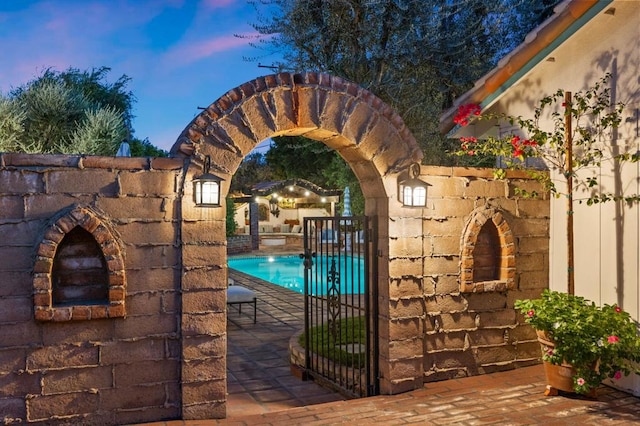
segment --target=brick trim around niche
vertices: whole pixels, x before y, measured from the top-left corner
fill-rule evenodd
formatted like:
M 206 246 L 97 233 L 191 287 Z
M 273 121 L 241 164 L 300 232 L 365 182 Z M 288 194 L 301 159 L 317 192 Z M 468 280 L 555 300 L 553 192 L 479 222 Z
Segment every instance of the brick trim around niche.
M 35 319 L 41 321 L 65 321 L 125 317 L 126 312 L 125 307 L 126 279 L 124 258 L 120 243 L 106 221 L 102 219 L 89 207 L 74 206 L 68 211 L 59 215 L 45 231 L 42 239 L 37 248 L 33 272 L 34 310 Z M 76 227 L 80 227 L 87 231 L 95 240 L 99 246 L 105 259 L 108 278 L 108 296 L 105 300 L 94 303 L 72 303 L 56 306 L 53 301 L 52 270 L 58 247 L 68 233 Z
M 472 213 L 464 228 L 461 242 L 460 291 L 465 292 L 505 291 L 515 289 L 515 276 L 516 272 L 515 257 L 515 247 L 513 234 L 509 225 L 502 213 L 495 208 L 487 207 L 481 207 Z M 483 228 L 489 220 L 497 231 L 499 244 L 496 261 L 497 271 L 497 276 L 495 280 L 481 281 L 474 280 L 474 252 L 478 238 Z

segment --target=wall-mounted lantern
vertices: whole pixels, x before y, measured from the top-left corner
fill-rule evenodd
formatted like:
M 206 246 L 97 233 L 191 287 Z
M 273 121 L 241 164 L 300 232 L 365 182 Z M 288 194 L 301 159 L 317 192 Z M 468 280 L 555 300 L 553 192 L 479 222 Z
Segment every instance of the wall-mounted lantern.
M 276 217 L 278 217 L 280 212 L 280 210 L 278 204 L 278 196 L 275 192 L 271 197 L 269 201 L 270 213 Z
M 225 180 L 209 172 L 211 163 L 210 157 L 206 156 L 204 167 L 204 172 L 202 175 L 198 176 L 193 179 L 194 189 L 194 201 L 196 206 L 207 207 L 220 207 L 221 181 Z
M 420 164 L 414 162 L 408 169 L 405 175 L 398 178 L 398 200 L 406 207 L 426 207 L 427 193 L 427 187 L 431 185 L 417 178 L 420 174 Z

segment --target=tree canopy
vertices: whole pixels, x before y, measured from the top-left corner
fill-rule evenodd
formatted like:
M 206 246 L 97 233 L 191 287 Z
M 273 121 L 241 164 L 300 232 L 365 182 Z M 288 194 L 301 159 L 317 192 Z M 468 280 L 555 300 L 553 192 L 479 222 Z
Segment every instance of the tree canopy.
M 143 141 L 135 137 L 128 141 L 130 148 L 130 152 L 132 157 L 168 157 L 168 152 L 150 143 L 147 137 Z
M 124 74 L 111 84 L 107 79 L 110 68 L 101 67 L 90 71 L 81 71 L 72 67 L 61 73 L 48 68 L 40 76 L 13 90 L 6 96 L 0 95 L 0 151 L 40 153 L 76 153 L 102 155 L 115 155 L 122 140 L 130 139 L 133 133 L 132 122 L 132 108 L 136 97 L 126 88 L 131 79 Z M 148 140 L 131 139 L 130 143 L 133 156 L 143 154 L 162 156 L 167 153 L 150 144 Z
M 253 152 L 246 157 L 240 165 L 238 169 L 235 173 L 232 180 L 230 190 L 231 193 L 238 193 L 249 194 L 252 186 L 259 182 L 275 180 L 279 178 L 271 172 L 273 171 L 266 161 L 265 156 L 259 152 Z
M 233 176 L 230 192 L 249 194 L 252 186 L 260 182 L 301 178 L 308 180 L 324 188 L 331 189 L 343 189 L 349 185 L 351 192 L 351 207 L 353 214 L 364 214 L 364 199 L 357 179 L 346 163 L 335 151 L 316 141 L 307 138 L 296 136 L 274 137 L 270 148 L 265 154 L 254 152 L 247 156 Z
M 303 178 L 325 188 L 334 189 L 343 189 L 348 186 L 351 192 L 351 210 L 355 215 L 364 213 L 364 199 L 357 178 L 347 164 L 335 151 L 321 143 L 304 137 L 296 136 L 273 137 L 273 143 L 265 156 L 267 163 L 272 169 L 273 176 L 278 179 Z
M 481 76 L 495 66 L 498 60 L 518 45 L 529 31 L 551 15 L 558 0 L 255 0 L 250 2 L 256 8 L 259 18 L 253 25 L 260 35 L 252 42 L 259 52 L 248 61 L 263 60 L 274 52 L 282 59 L 273 63 L 271 68 L 281 71 L 303 72 L 309 70 L 329 73 L 356 83 L 372 92 L 397 111 L 418 141 L 425 155 L 424 163 L 442 165 L 459 164 L 480 166 L 489 165 L 486 158 L 450 156 L 458 144 L 439 133 L 439 115 L 446 109 Z M 302 177 L 324 186 L 337 188 L 350 187 L 352 194 L 352 209 L 356 215 L 364 212 L 364 202 L 357 179 L 340 156 L 320 143 L 303 138 L 277 137 L 265 159 L 277 179 Z
M 275 137 L 268 152 L 266 152 L 265 158 L 272 170 L 273 176 L 277 179 L 282 180 L 300 177 L 311 181 L 320 186 L 326 187 L 332 185 L 327 176 L 326 170 L 337 155 L 334 151 L 323 144 L 307 138 L 298 136 L 288 136 L 286 137 Z
M 274 67 L 281 70 L 301 71 L 310 70 L 330 73 L 352 81 L 371 91 L 396 110 L 417 139 L 425 154 L 425 162 L 432 164 L 447 164 L 456 160 L 446 154 L 452 146 L 438 131 L 438 117 L 443 110 L 451 105 L 454 99 L 468 89 L 476 79 L 493 67 L 499 58 L 517 45 L 530 29 L 550 15 L 557 0 L 313 0 L 304 1 L 284 0 L 260 0 L 252 2 L 260 15 L 253 27 L 262 35 L 253 45 L 269 52 L 277 52 L 283 59 L 274 63 Z

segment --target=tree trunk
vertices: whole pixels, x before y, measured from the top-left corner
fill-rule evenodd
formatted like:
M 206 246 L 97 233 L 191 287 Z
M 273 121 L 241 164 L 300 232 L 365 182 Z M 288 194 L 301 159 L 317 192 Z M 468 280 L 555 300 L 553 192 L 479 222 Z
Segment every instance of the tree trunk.
M 571 92 L 565 92 L 565 140 L 566 146 L 565 171 L 567 198 L 567 205 L 566 210 L 567 216 L 566 220 L 567 230 L 567 292 L 572 295 L 575 294 L 574 259 L 574 255 L 573 202 L 573 153 L 571 109 L 572 96 Z

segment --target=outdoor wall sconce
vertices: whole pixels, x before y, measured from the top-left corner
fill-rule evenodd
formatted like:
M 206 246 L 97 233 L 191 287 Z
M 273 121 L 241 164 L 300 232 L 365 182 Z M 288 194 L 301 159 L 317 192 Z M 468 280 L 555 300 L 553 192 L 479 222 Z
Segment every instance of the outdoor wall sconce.
M 427 191 L 429 184 L 417 178 L 420 174 L 420 163 L 413 163 L 408 169 L 405 175 L 398 178 L 398 200 L 406 207 L 426 207 Z
M 279 216 L 280 210 L 278 206 L 278 197 L 276 193 L 273 193 L 269 201 L 270 211 L 270 213 L 277 217 Z
M 220 207 L 221 182 L 223 179 L 210 173 L 210 169 L 211 161 L 210 156 L 206 156 L 204 167 L 204 172 L 202 175 L 195 177 L 193 181 L 194 187 L 194 199 L 196 206 L 207 207 Z

